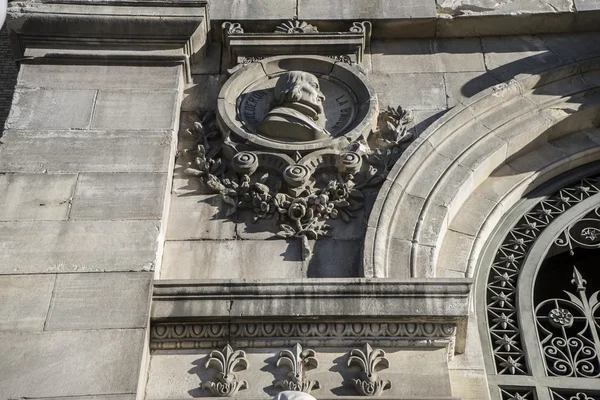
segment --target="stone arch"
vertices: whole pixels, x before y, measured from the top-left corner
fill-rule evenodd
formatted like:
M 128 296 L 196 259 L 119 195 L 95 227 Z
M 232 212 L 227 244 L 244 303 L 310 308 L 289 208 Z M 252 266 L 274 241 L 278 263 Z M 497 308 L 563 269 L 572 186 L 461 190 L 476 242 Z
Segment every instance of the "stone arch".
M 435 277 L 473 277 L 476 261 L 492 229 L 505 211 L 537 186 L 564 172 L 600 158 L 600 57 L 562 66 L 540 74 L 521 76 L 486 90 L 451 110 L 415 140 L 398 161 L 382 187 L 369 218 L 364 253 L 364 273 L 366 277 L 428 278 Z

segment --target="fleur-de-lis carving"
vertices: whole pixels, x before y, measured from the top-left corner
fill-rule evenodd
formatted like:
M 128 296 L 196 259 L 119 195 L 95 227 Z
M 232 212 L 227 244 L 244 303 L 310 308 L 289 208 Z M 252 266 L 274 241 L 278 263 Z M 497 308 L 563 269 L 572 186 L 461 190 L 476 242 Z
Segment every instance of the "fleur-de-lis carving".
M 318 363 L 315 351 L 311 349 L 304 350 L 300 344 L 296 344 L 292 350 L 284 350 L 279 353 L 279 358 L 276 364 L 277 367 L 287 367 L 290 371 L 287 375 L 291 380 L 280 380 L 275 383 L 275 387 L 287 391 L 297 391 L 310 393 L 313 388 L 317 390 L 320 386 L 318 381 L 309 380 L 305 379 L 305 371 L 318 367 Z
M 389 362 L 384 351 L 380 349 L 374 349 L 367 343 L 362 350 L 358 349 L 353 349 L 350 353 L 348 361 L 348 366 L 357 365 L 361 368 L 360 378 L 353 380 L 354 386 L 361 395 L 366 396 L 380 396 L 384 390 L 391 387 L 391 382 L 388 380 L 381 380 L 378 371 L 389 367 Z
M 240 350 L 236 351 L 228 344 L 222 351 L 215 350 L 210 353 L 209 358 L 205 365 L 205 368 L 215 368 L 219 371 L 216 377 L 216 382 L 205 382 L 201 385 L 203 389 L 211 392 L 214 396 L 221 397 L 232 397 L 240 390 L 248 388 L 248 383 L 244 380 L 239 381 L 235 372 L 244 370 L 248 367 L 248 363 L 245 352 Z

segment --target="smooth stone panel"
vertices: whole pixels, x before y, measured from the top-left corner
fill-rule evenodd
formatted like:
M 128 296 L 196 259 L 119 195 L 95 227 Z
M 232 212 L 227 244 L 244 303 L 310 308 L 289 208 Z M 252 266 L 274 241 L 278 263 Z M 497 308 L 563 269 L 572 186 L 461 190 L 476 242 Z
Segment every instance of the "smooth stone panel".
M 369 76 L 379 98 L 380 108 L 391 106 L 395 108 L 400 104 L 404 108 L 414 110 L 437 110 L 447 108 L 446 96 L 443 77 L 442 73 L 418 73 L 374 74 Z
M 168 91 L 106 90 L 100 90 L 98 96 L 91 127 L 95 129 L 116 129 L 139 130 L 147 129 L 151 130 L 168 129 L 174 129 L 174 121 L 177 114 L 177 100 L 178 94 L 176 90 Z
M 56 398 L 30 398 L 27 400 L 136 400 L 136 394 L 124 394 L 122 395 L 111 395 L 89 396 L 78 396 L 72 397 L 72 396 Z
M 343 19 L 407 19 L 432 18 L 436 16 L 435 0 L 371 0 L 367 1 L 355 0 L 329 0 L 325 2 L 321 0 L 298 0 L 298 18 L 302 20 Z
M 236 223 L 232 220 L 235 214 L 227 218 L 226 213 L 229 208 L 218 195 L 198 195 L 184 196 L 172 195 L 171 199 L 166 238 L 168 240 L 211 239 L 234 239 L 236 236 Z
M 22 64 L 20 70 L 19 86 L 30 88 L 42 87 L 47 88 L 74 89 L 124 89 L 128 88 L 137 89 L 172 89 L 177 87 L 178 83 L 179 66 L 142 66 L 124 65 L 120 66 L 110 65 L 66 65 L 44 64 Z
M 89 126 L 97 90 L 69 90 L 47 89 L 16 89 L 14 95 L 11 110 L 5 126 L 8 129 L 85 129 Z
M 137 389 L 144 338 L 144 329 L 128 330 L 70 331 L 33 333 L 0 333 L 0 351 L 2 358 L 0 365 L 0 398 L 18 398 L 53 397 L 135 393 Z
M 429 39 L 382 41 L 373 41 L 371 48 L 373 70 L 375 73 L 450 72 L 485 71 L 485 66 L 479 38 L 468 38 L 466 39 L 441 39 L 433 40 Z
M 63 220 L 67 218 L 71 198 L 74 192 L 77 174 L 0 174 L 0 212 L 0 220 Z
M 229 21 L 240 20 L 288 20 L 292 18 L 296 15 L 296 0 L 221 0 L 210 3 L 210 16 L 211 20 L 225 20 Z
M 160 219 L 162 215 L 163 200 L 166 189 L 167 174 L 151 173 L 82 173 L 79 178 L 69 219 L 99 219 L 103 220 L 120 219 Z
M 540 37 L 551 50 L 555 54 L 562 59 L 571 59 L 579 61 L 594 57 L 600 56 L 600 43 L 597 32 L 586 32 L 582 33 L 576 33 L 566 34 L 568 33 L 545 35 Z M 597 0 L 596 10 L 600 11 L 600 0 Z
M 600 0 L 574 0 L 574 4 L 577 11 L 596 11 L 600 10 Z
M 514 36 L 512 37 L 485 37 L 481 38 L 483 48 L 486 66 L 490 74 L 502 82 L 507 81 L 520 74 L 527 73 L 538 73 L 563 64 L 566 60 L 562 60 L 550 50 L 540 37 L 534 36 Z
M 123 273 L 81 274 L 58 274 L 45 330 L 111 329 L 118 328 L 146 328 L 150 299 L 150 290 L 152 279 L 152 273 Z
M 459 104 L 464 102 L 469 98 L 482 91 L 501 82 L 488 73 L 476 72 L 457 72 L 455 73 L 448 73 L 444 74 L 444 79 L 446 87 L 446 91 L 448 98 L 448 107 L 451 108 Z
M 198 109 L 216 109 L 217 105 L 217 100 L 222 84 L 221 79 L 219 75 L 197 75 L 193 77 L 193 84 L 186 88 L 183 93 L 183 97 L 181 107 L 183 112 L 190 111 L 195 111 Z
M 156 221 L 38 221 L 34 222 L 0 222 L 0 274 L 52 272 L 92 272 L 115 271 L 147 271 L 153 269 L 156 256 L 157 244 L 156 240 L 159 231 L 160 223 Z
M 55 275 L 51 274 L 47 275 L 22 275 L 0 276 L 0 331 L 42 331 L 47 315 L 55 280 Z
M 171 147 L 173 143 L 172 134 L 164 131 L 126 132 L 104 132 L 100 131 L 74 132 L 65 131 L 57 132 L 8 131 L 4 134 L 0 148 L 0 171 L 8 172 L 165 172 L 168 168 Z
M 312 245 L 313 255 L 309 260 L 304 262 L 307 276 L 309 278 L 335 278 L 358 277 L 361 260 L 362 241 L 320 239 L 322 240 L 312 241 Z
M 299 241 L 269 240 L 265 241 L 261 240 L 212 241 L 166 241 L 165 246 L 161 274 L 161 279 L 235 279 L 242 278 L 249 279 L 302 278 L 302 259 Z
M 529 13 L 548 13 L 573 12 L 572 5 L 572 0 L 546 0 L 542 1 L 536 0 L 520 0 L 517 2 L 509 1 L 487 0 L 437 0 L 438 12 L 456 16 L 499 15 Z

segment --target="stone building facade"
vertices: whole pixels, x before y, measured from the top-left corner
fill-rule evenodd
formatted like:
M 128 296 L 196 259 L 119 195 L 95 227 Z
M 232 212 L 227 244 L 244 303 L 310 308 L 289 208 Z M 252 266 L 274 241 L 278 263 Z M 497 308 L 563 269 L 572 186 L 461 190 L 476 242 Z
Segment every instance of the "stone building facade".
M 597 268 L 600 240 L 600 5 L 597 0 L 494 1 L 490 0 L 337 0 L 53 1 L 10 2 L 6 36 L 0 36 L 0 250 L 0 399 L 178 400 L 202 397 L 270 399 L 284 391 L 304 392 L 318 399 L 373 397 L 403 400 L 600 400 L 600 276 Z

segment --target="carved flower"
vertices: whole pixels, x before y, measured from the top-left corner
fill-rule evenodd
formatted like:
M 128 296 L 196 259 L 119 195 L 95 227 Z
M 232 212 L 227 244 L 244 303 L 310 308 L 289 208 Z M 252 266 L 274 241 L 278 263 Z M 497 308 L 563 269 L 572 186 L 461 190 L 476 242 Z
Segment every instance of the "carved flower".
M 560 308 L 555 308 L 550 311 L 548 316 L 549 318 L 550 324 L 556 327 L 569 327 L 574 323 L 574 318 L 572 314 L 567 310 Z
M 316 212 L 318 217 L 327 219 L 330 218 L 336 219 L 338 216 L 338 211 L 333 203 L 329 201 L 329 196 L 326 194 L 321 194 L 317 196 L 310 200 L 314 201 Z
M 272 196 L 267 193 L 254 193 L 252 201 L 253 207 L 257 217 L 260 218 L 265 218 L 269 216 L 274 212 L 274 208 L 272 204 Z
M 346 185 L 337 181 L 330 181 L 327 186 L 326 192 L 333 201 L 345 200 L 348 197 L 349 191 Z
M 294 221 L 298 221 L 305 218 L 307 215 L 308 206 L 306 200 L 302 198 L 298 198 L 293 200 L 287 212 L 288 216 Z

